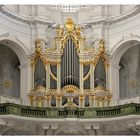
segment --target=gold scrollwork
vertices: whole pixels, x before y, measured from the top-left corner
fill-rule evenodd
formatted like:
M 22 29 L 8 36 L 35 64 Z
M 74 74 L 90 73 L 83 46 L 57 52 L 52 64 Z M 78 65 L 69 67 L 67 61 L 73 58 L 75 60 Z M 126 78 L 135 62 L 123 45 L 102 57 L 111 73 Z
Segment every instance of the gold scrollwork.
M 44 56 L 43 43 L 43 39 L 39 38 L 36 38 L 35 41 L 35 56 L 36 57 L 32 58 L 31 62 L 32 66 L 35 66 L 39 58 L 40 60 L 41 58 L 41 60 L 45 66 L 47 63 L 47 59 L 45 55 Z
M 72 18 L 69 17 L 69 19 L 68 17 L 65 23 L 65 28 L 60 26 L 59 24 L 56 28 L 57 37 L 56 38 L 57 40 L 58 38 L 61 43 L 61 53 L 63 53 L 63 51 L 66 45 L 64 44 L 66 44 L 68 39 L 70 38 L 72 39 L 74 43 L 78 53 L 80 52 L 80 40 L 78 39 L 84 39 L 84 37 L 81 31 L 81 27 L 80 26 L 76 26 L 72 19 Z
M 67 85 L 63 87 L 62 90 L 65 94 L 65 92 L 68 93 L 75 93 L 73 92 L 77 93 L 78 89 L 78 87 L 73 85 Z
M 62 95 L 57 95 L 56 98 L 59 102 L 60 101 L 62 97 L 60 96 Z
M 79 99 L 80 97 L 80 101 L 83 101 L 85 97 L 84 95 L 80 95 Z
M 59 37 L 63 36 L 64 32 L 64 28 L 62 28 L 59 24 L 56 28 L 57 37 Z
M 96 65 L 100 58 L 103 62 L 104 62 L 105 66 L 109 66 L 109 63 L 108 54 L 106 54 L 105 49 L 105 44 L 103 39 L 102 38 L 99 42 L 99 46 L 98 51 L 95 55 L 93 63 L 95 67 Z

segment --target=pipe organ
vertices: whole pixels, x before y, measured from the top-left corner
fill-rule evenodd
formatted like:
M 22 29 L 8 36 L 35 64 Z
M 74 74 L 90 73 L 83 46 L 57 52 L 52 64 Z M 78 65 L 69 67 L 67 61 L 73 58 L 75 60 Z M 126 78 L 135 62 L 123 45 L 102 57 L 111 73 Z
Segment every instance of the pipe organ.
M 79 59 L 76 49 L 75 45 L 72 39 L 70 38 L 72 37 L 69 37 L 65 45 L 65 46 L 61 59 L 61 69 L 62 67 L 61 72 L 61 88 L 62 88 L 67 85 L 74 85 L 78 87 L 79 87 Z
M 41 107 L 45 106 L 50 107 L 57 107 L 61 108 L 66 107 L 77 107 L 81 108 L 88 107 L 98 107 L 109 106 L 111 101 L 112 96 L 111 92 L 106 85 L 109 81 L 107 80 L 109 75 L 108 73 L 109 65 L 109 56 L 106 52 L 105 47 L 105 43 L 103 39 L 100 39 L 97 49 L 91 47 L 87 48 L 84 43 L 85 42 L 85 38 L 81 30 L 81 26 L 76 26 L 72 19 L 69 16 L 64 25 L 65 26 L 59 25 L 56 28 L 55 48 L 51 48 L 44 49 L 44 40 L 38 37 L 35 41 L 35 51 L 31 58 L 30 56 L 32 67 L 32 81 L 33 79 L 32 86 L 33 88 L 28 95 L 31 105 L 32 106 L 36 106 Z

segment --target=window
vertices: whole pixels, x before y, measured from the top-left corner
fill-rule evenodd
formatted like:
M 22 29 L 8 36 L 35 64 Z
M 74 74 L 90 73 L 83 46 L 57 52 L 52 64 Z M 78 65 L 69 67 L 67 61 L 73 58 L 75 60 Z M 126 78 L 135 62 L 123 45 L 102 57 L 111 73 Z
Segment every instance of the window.
M 68 4 L 66 5 L 53 5 L 52 9 L 53 8 L 54 9 L 58 9 L 63 11 L 64 12 L 77 12 L 79 10 L 85 10 L 86 8 L 86 6 L 84 5 L 72 5 Z

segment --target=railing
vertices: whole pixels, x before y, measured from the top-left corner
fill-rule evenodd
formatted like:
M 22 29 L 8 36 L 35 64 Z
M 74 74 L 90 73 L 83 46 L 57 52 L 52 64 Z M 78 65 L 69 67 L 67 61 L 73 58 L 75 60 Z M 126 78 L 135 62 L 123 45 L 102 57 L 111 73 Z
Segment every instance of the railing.
M 108 107 L 98 108 L 57 108 L 41 107 L 43 108 L 36 107 L 24 106 L 11 103 L 1 103 L 0 106 L 0 115 L 6 115 L 10 114 L 15 115 L 27 117 L 44 118 L 108 118 L 122 116 L 130 115 L 134 114 L 136 115 L 140 115 L 140 104 L 133 103 L 124 105 Z
M 84 115 L 84 111 L 77 109 L 79 108 L 73 108 L 75 109 L 71 108 L 65 108 L 61 110 L 58 110 L 58 115 L 62 117 L 67 118 L 65 117 L 76 118 L 83 117 Z

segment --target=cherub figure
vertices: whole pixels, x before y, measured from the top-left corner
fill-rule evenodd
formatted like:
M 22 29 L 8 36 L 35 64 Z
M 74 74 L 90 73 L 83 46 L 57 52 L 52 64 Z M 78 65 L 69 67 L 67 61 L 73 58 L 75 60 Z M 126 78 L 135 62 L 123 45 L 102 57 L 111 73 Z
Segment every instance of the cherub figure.
M 36 53 L 42 54 L 42 40 L 39 38 L 38 37 L 35 41 L 35 49 Z
M 105 53 L 105 47 L 104 40 L 102 38 L 99 43 L 99 47 L 98 54 L 96 55 L 100 55 Z
M 64 27 L 63 29 L 59 24 L 56 28 L 57 37 L 58 36 L 60 36 L 58 37 L 63 36 L 64 31 Z

